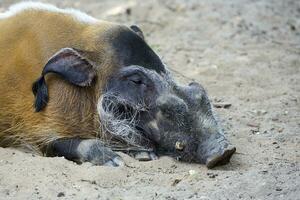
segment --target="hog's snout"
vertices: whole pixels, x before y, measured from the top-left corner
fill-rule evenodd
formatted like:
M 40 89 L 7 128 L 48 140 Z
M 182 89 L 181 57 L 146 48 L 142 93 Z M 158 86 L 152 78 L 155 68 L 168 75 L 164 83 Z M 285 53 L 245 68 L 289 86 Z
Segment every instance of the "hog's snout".
M 158 137 L 155 137 L 159 149 L 168 153 L 172 153 L 177 159 L 188 162 L 193 162 L 205 164 L 210 168 L 227 163 L 235 151 L 235 147 L 231 146 L 221 130 L 212 110 L 210 101 L 203 87 L 199 83 L 193 82 L 186 86 L 173 85 L 169 91 L 165 92 L 158 97 L 156 101 L 157 111 L 156 109 L 155 119 L 149 123 L 152 127 L 154 121 Z
M 197 160 L 201 163 L 206 164 L 207 167 L 210 168 L 214 167 L 218 165 L 222 165 L 228 163 L 231 157 L 236 150 L 236 148 L 230 144 L 223 134 L 217 133 L 212 133 L 208 134 L 202 134 L 203 139 L 202 139 L 201 143 L 199 143 L 197 150 Z

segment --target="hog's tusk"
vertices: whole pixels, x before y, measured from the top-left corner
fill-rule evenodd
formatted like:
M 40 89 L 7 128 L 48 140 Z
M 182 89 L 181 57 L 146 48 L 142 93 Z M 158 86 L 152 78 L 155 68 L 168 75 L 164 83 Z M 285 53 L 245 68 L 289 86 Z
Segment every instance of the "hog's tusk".
M 182 142 L 178 141 L 175 143 L 175 149 L 178 150 L 183 150 L 185 146 L 186 145 Z

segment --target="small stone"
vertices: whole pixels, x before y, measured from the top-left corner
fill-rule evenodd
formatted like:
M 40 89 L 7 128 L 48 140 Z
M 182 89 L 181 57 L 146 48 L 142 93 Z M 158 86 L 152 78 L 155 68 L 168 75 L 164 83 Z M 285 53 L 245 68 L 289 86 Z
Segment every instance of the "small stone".
M 283 132 L 284 128 L 279 128 L 278 131 L 279 133 Z
M 257 113 L 259 115 L 263 115 L 267 114 L 267 111 L 265 110 L 258 110 Z
M 187 63 L 193 63 L 194 61 L 194 59 L 190 58 L 188 58 L 187 61 Z
M 174 164 L 172 165 L 171 166 L 172 169 L 176 169 L 177 167 L 178 166 Z
M 265 110 L 261 110 L 262 115 L 263 114 L 267 114 L 268 112 Z
M 290 29 L 293 31 L 297 30 L 296 29 L 295 25 L 291 24 L 290 25 Z
M 232 104 L 227 102 L 217 102 L 213 103 L 213 106 L 216 108 L 222 108 L 226 109 L 230 107 L 231 107 Z
M 59 192 L 57 195 L 57 197 L 64 197 L 65 196 L 64 192 Z
M 131 8 L 126 8 L 125 12 L 127 16 L 128 15 L 131 15 L 132 11 L 131 13 Z
M 265 131 L 264 129 L 263 134 L 268 134 L 269 133 L 266 129 Z
M 272 118 L 272 121 L 278 121 L 280 119 L 276 118 Z
M 206 196 L 200 196 L 199 199 L 202 200 L 210 200 L 210 198 Z
M 207 173 L 208 177 L 210 178 L 214 178 L 219 175 L 217 174 L 211 173 Z
M 195 175 L 197 172 L 194 170 L 189 170 L 189 174 L 191 175 Z
M 264 115 L 268 113 L 266 110 L 255 110 L 255 109 L 251 111 L 253 114 L 260 115 Z
M 172 184 L 172 186 L 175 186 L 183 180 L 181 179 L 175 179 Z
M 216 65 L 211 65 L 211 68 L 216 69 L 218 69 L 218 66 Z
M 246 124 L 248 125 L 246 126 L 258 128 L 260 125 L 257 123 L 253 122 L 250 122 Z

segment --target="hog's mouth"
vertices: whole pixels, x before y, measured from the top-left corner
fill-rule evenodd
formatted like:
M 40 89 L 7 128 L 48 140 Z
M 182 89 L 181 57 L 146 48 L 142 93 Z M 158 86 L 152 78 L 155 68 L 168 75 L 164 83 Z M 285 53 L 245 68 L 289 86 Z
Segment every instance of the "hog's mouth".
M 146 147 L 149 142 L 150 144 L 150 139 L 146 136 L 149 134 L 145 128 L 141 124 L 141 113 L 147 113 L 149 108 L 142 104 L 133 104 L 128 100 L 121 98 L 113 94 L 107 93 L 102 96 L 97 107 L 100 118 L 102 129 L 103 131 L 107 132 L 115 138 L 123 141 L 125 145 L 133 147 L 138 147 L 142 150 L 144 150 L 146 144 Z

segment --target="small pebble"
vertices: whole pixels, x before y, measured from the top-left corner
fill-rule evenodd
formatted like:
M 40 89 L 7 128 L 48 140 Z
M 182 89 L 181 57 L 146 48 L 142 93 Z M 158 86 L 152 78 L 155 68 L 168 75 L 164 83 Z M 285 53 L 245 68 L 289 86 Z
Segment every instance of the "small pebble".
M 64 197 L 65 196 L 64 192 L 59 192 L 57 195 L 57 197 Z
M 247 122 L 247 126 L 251 127 L 255 127 L 256 128 L 260 126 L 258 123 L 253 122 L 249 122 L 248 124 Z
M 189 174 L 191 175 L 195 175 L 197 172 L 194 170 L 189 170 Z
M 223 102 L 215 102 L 217 103 L 213 103 L 213 106 L 216 108 L 222 108 L 226 109 L 230 107 L 231 107 L 232 104 L 231 103 Z
M 210 178 L 214 178 L 219 175 L 217 174 L 211 173 L 207 173 L 208 177 Z
M 284 128 L 279 128 L 278 131 L 279 133 L 283 132 Z
M 175 179 L 172 184 L 172 186 L 175 186 L 183 180 L 181 179 Z

